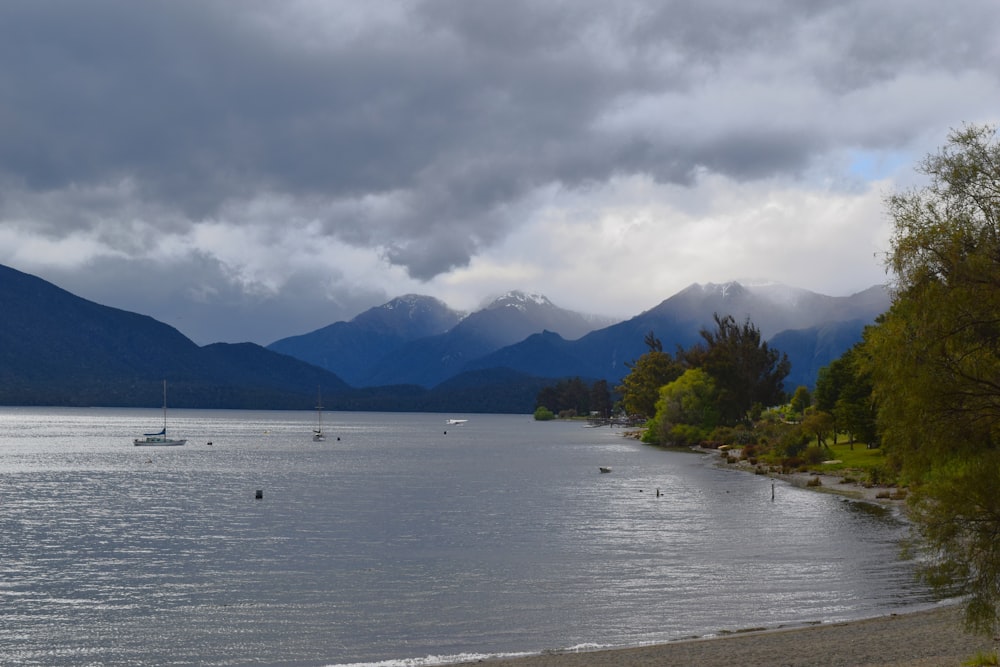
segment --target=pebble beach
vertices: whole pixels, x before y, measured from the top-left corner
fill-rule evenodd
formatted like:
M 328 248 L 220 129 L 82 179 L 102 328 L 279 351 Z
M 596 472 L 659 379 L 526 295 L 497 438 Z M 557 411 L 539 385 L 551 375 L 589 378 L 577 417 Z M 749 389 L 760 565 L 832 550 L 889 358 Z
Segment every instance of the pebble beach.
M 716 638 L 686 640 L 635 648 L 575 653 L 553 653 L 514 659 L 485 660 L 478 663 L 492 667 L 658 667 L 679 666 L 718 667 L 751 666 L 784 667 L 956 667 L 981 652 L 993 652 L 997 646 L 988 638 L 966 634 L 963 630 L 960 607 L 946 606 L 929 610 L 848 622 L 735 634 Z

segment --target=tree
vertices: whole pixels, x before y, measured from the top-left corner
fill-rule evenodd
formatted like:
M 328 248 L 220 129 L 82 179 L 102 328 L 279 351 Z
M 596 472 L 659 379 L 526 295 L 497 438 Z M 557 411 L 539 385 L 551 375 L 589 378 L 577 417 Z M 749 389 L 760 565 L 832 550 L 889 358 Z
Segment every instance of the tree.
M 661 388 L 655 410 L 655 417 L 647 423 L 647 429 L 643 439 L 648 442 L 679 444 L 694 444 L 706 436 L 718 424 L 717 394 L 714 380 L 703 369 L 688 369 L 677 379 Z
M 865 366 L 871 374 L 882 444 L 911 490 L 915 524 L 923 546 L 934 559 L 924 571 L 928 579 L 967 595 L 966 620 L 971 629 L 989 633 L 997 632 L 1000 597 L 1000 513 L 1000 361 L 1000 151 L 994 127 L 968 126 L 950 133 L 948 145 L 925 159 L 917 169 L 929 178 L 925 186 L 889 196 L 887 204 L 894 228 L 886 266 L 895 277 L 893 303 L 877 324 L 864 332 Z
M 590 412 L 596 412 L 603 417 L 610 417 L 613 409 L 611 393 L 606 380 L 598 380 L 591 386 L 590 393 Z
M 543 406 L 557 414 L 588 414 L 592 411 L 596 411 L 604 415 L 610 415 L 612 406 L 611 397 L 606 380 L 595 381 L 589 388 L 580 377 L 558 380 L 555 385 L 549 385 L 542 388 L 536 396 L 536 406 Z
M 806 416 L 801 425 L 802 431 L 816 437 L 818 447 L 823 447 L 823 441 L 827 434 L 832 433 L 834 428 L 834 418 L 830 413 L 818 411 Z
M 798 415 L 803 415 L 807 409 L 811 406 L 812 400 L 807 387 L 803 386 L 798 386 L 796 389 L 790 402 L 790 408 L 792 412 Z
M 718 392 L 719 408 L 722 424 L 733 425 L 744 420 L 755 405 L 766 406 L 784 403 L 783 381 L 790 371 L 790 363 L 786 355 L 770 348 L 761 338 L 760 331 L 747 319 L 741 326 L 729 315 L 723 317 L 716 313 L 714 317 L 717 329 L 713 332 L 703 328 L 700 333 L 704 342 L 696 345 L 684 352 L 683 357 L 688 366 L 702 368 L 714 379 Z
M 649 351 L 627 366 L 630 370 L 629 374 L 623 378 L 622 383 L 616 390 L 621 396 L 626 412 L 630 415 L 640 415 L 644 417 L 652 417 L 655 413 L 655 407 L 660 388 L 678 378 L 684 372 L 684 365 L 669 354 L 663 351 L 659 341 L 650 332 L 645 338 Z
M 871 375 L 865 369 L 862 357 L 865 353 L 863 343 L 858 343 L 828 365 L 819 370 L 815 392 L 817 409 L 832 414 L 834 418 L 835 440 L 837 430 L 848 431 L 851 446 L 857 439 L 872 445 L 877 440 L 876 425 L 876 414 Z

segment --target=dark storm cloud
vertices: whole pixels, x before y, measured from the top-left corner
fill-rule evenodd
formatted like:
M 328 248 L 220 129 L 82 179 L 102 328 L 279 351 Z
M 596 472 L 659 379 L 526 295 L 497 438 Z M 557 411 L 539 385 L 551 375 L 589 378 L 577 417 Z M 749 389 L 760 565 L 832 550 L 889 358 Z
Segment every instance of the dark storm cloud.
M 150 242 L 141 229 L 178 231 L 206 220 L 249 225 L 249 220 L 225 217 L 243 202 L 274 196 L 299 202 L 298 219 L 318 222 L 327 235 L 358 247 L 370 247 L 421 280 L 463 265 L 519 222 L 504 212 L 540 187 L 584 188 L 620 175 L 645 174 L 660 182 L 689 184 L 701 168 L 739 180 L 800 173 L 832 145 L 872 149 L 900 142 L 922 128 L 896 127 L 891 134 L 841 119 L 845 95 L 877 87 L 908 73 L 975 71 L 994 78 L 1000 70 L 996 43 L 998 9 L 990 3 L 955 3 L 708 0 L 696 2 L 624 1 L 476 2 L 445 0 L 384 3 L 235 0 L 101 0 L 53 2 L 28 1 L 0 3 L 0 184 L 10 195 L 0 205 L 0 214 L 10 220 L 12 205 L 39 204 L 15 217 L 50 235 L 97 227 L 108 246 L 129 254 Z M 775 90 L 813 103 L 791 111 Z M 295 219 L 274 219 L 270 225 L 295 227 Z

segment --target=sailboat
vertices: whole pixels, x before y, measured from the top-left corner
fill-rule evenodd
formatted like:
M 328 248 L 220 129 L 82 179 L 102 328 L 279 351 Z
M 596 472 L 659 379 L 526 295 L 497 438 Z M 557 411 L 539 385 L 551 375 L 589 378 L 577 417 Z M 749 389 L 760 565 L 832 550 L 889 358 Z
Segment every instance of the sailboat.
M 317 394 L 317 404 L 316 408 L 317 412 L 317 427 L 313 431 L 313 441 L 317 442 L 321 442 L 325 441 L 325 436 L 322 430 L 322 409 L 323 409 L 320 390 L 318 387 Z
M 167 409 L 166 392 L 166 382 L 164 379 L 163 384 L 163 427 L 160 432 L 144 434 L 144 438 L 138 438 L 134 439 L 134 446 L 178 446 L 185 445 L 188 440 L 182 439 L 175 439 L 167 437 L 166 420 Z

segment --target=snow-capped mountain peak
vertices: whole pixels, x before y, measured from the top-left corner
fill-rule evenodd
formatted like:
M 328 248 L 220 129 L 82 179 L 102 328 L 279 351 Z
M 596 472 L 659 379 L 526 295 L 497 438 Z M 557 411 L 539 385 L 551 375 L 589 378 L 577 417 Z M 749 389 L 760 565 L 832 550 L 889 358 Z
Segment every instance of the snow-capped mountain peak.
M 518 290 L 512 290 L 495 299 L 486 309 L 505 308 L 515 308 L 524 312 L 533 307 L 543 307 L 550 308 L 555 307 L 549 299 L 543 295 L 528 293 Z

